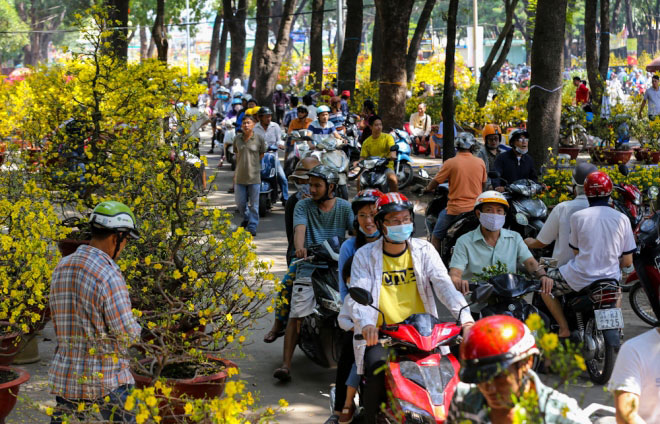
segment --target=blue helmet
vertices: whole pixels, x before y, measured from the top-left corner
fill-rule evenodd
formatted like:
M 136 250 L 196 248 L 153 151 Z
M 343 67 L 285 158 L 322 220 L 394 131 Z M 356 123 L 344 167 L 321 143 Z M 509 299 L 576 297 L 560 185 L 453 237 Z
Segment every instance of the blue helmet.
M 232 105 L 240 105 L 242 104 L 242 100 L 239 98 L 234 98 L 232 101 Z

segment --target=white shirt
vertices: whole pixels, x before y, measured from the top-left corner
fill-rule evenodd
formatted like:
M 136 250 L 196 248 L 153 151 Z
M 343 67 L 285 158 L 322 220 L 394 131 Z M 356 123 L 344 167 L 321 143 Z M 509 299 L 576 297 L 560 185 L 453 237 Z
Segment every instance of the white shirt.
M 255 124 L 254 130 L 255 134 L 260 135 L 263 137 L 268 147 L 275 146 L 276 148 L 278 143 L 281 139 L 281 129 L 279 125 L 273 122 L 271 122 L 268 127 L 269 128 L 264 129 L 261 123 Z
M 578 195 L 575 199 L 558 204 L 551 212 L 541 230 L 536 238 L 542 243 L 548 245 L 554 241 L 553 258 L 558 260 L 558 266 L 562 266 L 575 257 L 572 249 L 569 245 L 570 223 L 570 219 L 573 214 L 578 211 L 589 207 L 588 201 L 585 195 Z
M 657 329 L 652 329 L 633 338 L 624 343 L 620 350 L 615 363 L 612 375 L 608 384 L 608 388 L 611 392 L 622 391 L 639 395 L 639 403 L 638 414 L 647 423 L 660 423 L 660 334 Z
M 559 268 L 561 275 L 573 290 L 578 291 L 588 286 L 598 279 L 614 279 L 618 281 L 621 276 L 619 260 L 623 255 L 634 252 L 636 246 L 630 223 L 627 217 L 609 206 L 592 206 L 574 213 L 570 220 L 570 226 L 569 247 L 579 250 L 575 258 Z
M 660 88 L 656 91 L 652 86 L 645 91 L 643 98 L 648 101 L 648 115 L 654 116 L 660 114 Z
M 317 117 L 316 107 L 312 105 L 307 105 L 309 106 L 304 106 L 307 108 L 308 112 L 308 118 L 309 118 L 316 121 Z

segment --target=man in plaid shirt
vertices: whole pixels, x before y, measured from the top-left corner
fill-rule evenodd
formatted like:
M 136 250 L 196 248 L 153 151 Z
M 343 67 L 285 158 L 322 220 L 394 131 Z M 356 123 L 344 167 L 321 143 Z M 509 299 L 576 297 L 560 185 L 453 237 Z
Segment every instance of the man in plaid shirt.
M 135 217 L 128 207 L 119 202 L 107 201 L 99 204 L 94 210 L 90 218 L 92 237 L 90 244 L 80 246 L 75 253 L 62 259 L 53 272 L 50 295 L 50 307 L 58 344 L 49 372 L 49 385 L 56 396 L 57 406 L 51 423 L 61 423 L 63 414 L 75 414 L 83 408 L 88 412 L 96 402 L 103 418 L 112 422 L 135 422 L 135 417 L 124 409 L 124 403 L 134 383 L 125 353 L 129 344 L 139 338 L 141 329 L 133 315 L 126 283 L 115 261 L 130 238 L 138 238 Z

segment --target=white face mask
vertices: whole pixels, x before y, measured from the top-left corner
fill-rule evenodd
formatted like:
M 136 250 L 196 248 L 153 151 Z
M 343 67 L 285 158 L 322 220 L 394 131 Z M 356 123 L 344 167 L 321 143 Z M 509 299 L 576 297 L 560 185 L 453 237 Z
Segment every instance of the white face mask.
M 506 215 L 495 214 L 487 213 L 482 212 L 479 217 L 480 224 L 487 230 L 493 232 L 500 230 L 503 226 L 505 222 Z
M 522 155 L 526 154 L 528 152 L 528 148 L 524 148 L 524 149 L 519 147 L 515 147 L 516 152 Z

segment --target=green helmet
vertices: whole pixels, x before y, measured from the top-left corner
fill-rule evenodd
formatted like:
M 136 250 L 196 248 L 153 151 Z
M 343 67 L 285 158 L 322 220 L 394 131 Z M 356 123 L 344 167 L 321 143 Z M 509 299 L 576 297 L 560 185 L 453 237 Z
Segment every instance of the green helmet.
M 106 201 L 97 205 L 94 209 L 90 217 L 90 223 L 93 227 L 112 230 L 119 232 L 128 232 L 132 238 L 139 238 L 139 233 L 136 227 L 136 219 L 130 208 L 121 202 L 113 201 Z

